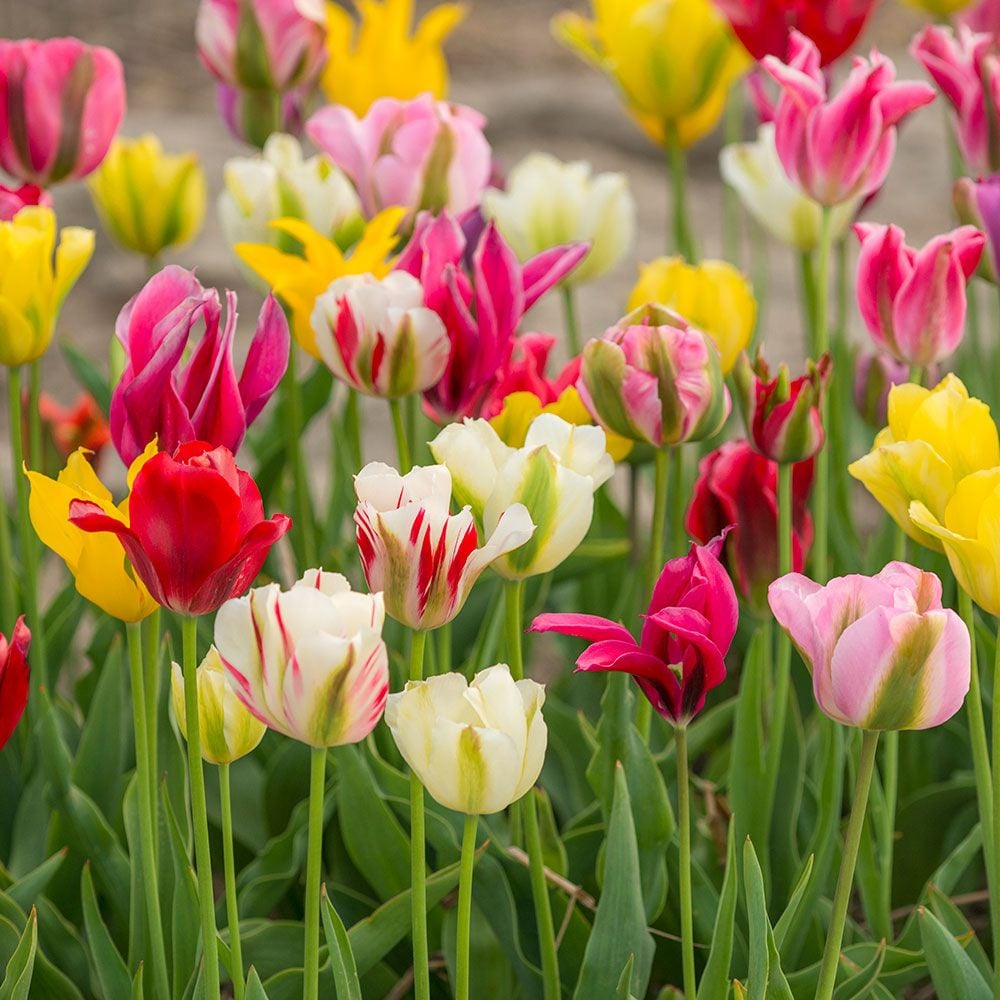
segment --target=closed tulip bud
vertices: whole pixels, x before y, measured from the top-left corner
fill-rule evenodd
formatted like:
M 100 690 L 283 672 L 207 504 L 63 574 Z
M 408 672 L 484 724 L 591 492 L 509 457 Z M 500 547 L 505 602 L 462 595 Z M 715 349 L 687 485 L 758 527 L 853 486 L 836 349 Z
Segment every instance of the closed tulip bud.
M 359 502 L 355 515 L 357 541 L 369 590 L 383 592 L 388 615 L 412 629 L 434 629 L 450 621 L 460 612 L 477 578 L 494 560 L 528 542 L 535 528 L 524 505 L 514 504 L 501 514 L 495 529 L 482 547 L 478 547 L 476 522 L 468 506 L 455 515 L 450 514 L 451 475 L 445 466 L 416 467 L 405 475 L 382 463 L 369 463 L 355 478 L 355 489 Z
M 886 424 L 888 417 L 888 402 L 890 390 L 895 386 L 908 382 L 908 367 L 884 352 L 869 352 L 858 356 L 855 368 L 854 395 L 855 406 L 862 417 L 872 428 L 880 429 Z
M 268 90 L 250 90 L 219 82 L 216 92 L 216 103 L 220 116 L 232 135 L 237 139 L 260 150 L 264 148 L 271 137 L 278 134 L 300 135 L 303 129 L 309 100 L 312 95 L 312 87 L 307 85 L 280 93 Z
M 380 279 L 368 274 L 337 278 L 316 301 L 312 317 L 312 325 L 321 359 L 337 378 L 362 393 L 388 399 L 396 399 L 432 388 L 442 378 L 449 359 L 451 345 L 444 323 L 434 311 L 424 306 L 424 292 L 419 280 L 406 272 L 394 271 Z
M 855 575 L 837 578 L 822 586 L 794 572 L 774 581 L 769 590 L 769 604 L 779 623 L 796 645 L 812 675 L 814 695 L 821 710 L 837 723 L 869 730 L 920 730 L 943 724 L 961 708 L 970 684 L 971 645 L 968 629 L 956 613 L 942 607 L 940 581 L 936 576 L 901 562 L 892 562 L 874 577 Z
M 27 658 L 32 636 L 22 616 L 17 619 L 9 640 L 0 633 L 0 751 L 5 746 L 24 713 L 29 695 L 29 678 L 30 670 Z
M 593 493 L 614 473 L 614 462 L 607 453 L 605 433 L 597 427 L 571 425 L 553 414 L 541 414 L 529 427 L 523 447 L 516 449 L 506 446 L 488 422 L 480 419 L 450 424 L 429 444 L 434 458 L 449 469 L 457 502 L 468 505 L 488 536 L 492 535 L 505 512 L 516 504 L 523 504 L 536 528 L 529 541 L 495 560 L 492 567 L 507 579 L 522 579 L 550 571 L 564 561 L 587 535 L 593 515 Z
M 716 433 L 723 425 L 732 405 L 722 377 L 719 351 L 712 339 L 675 313 L 660 306 L 650 305 L 634 310 L 606 332 L 603 338 L 589 341 L 584 349 L 578 391 L 596 420 L 615 434 L 659 448 L 703 439 Z
M 631 248 L 635 240 L 636 207 L 625 175 L 614 173 L 592 174 L 590 164 L 585 162 L 564 163 L 545 153 L 531 153 L 516 165 L 507 176 L 505 190 L 488 189 L 483 198 L 483 210 L 486 217 L 495 221 L 501 233 L 522 261 L 557 245 L 574 242 L 589 242 L 589 249 L 582 262 L 563 280 L 566 285 L 587 283 L 611 271 Z
M 220 609 L 215 621 L 215 642 L 230 684 L 246 708 L 269 728 L 316 748 L 330 747 L 359 742 L 370 733 L 381 716 L 388 692 L 388 655 L 381 635 L 384 619 L 382 596 L 352 592 L 344 576 L 311 569 L 286 592 L 275 583 L 251 590 L 246 596 L 227 601 Z
M 432 797 L 445 807 L 471 816 L 497 813 L 529 792 L 541 772 L 547 744 L 547 728 L 542 712 L 545 696 L 545 687 L 531 680 L 513 681 L 508 665 L 500 664 L 477 673 L 470 685 L 461 673 L 449 673 L 407 683 L 403 691 L 389 696 L 385 717 L 401 755 Z
M 252 752 L 261 742 L 267 727 L 244 706 L 227 682 L 222 661 L 214 645 L 206 655 L 196 673 L 201 754 L 204 760 L 215 765 L 230 764 Z M 184 681 L 181 668 L 175 661 L 172 665 L 171 684 L 172 706 L 181 734 L 187 740 L 187 730 Z
M 953 203 L 959 220 L 966 225 L 982 231 L 986 238 L 986 251 L 981 258 L 978 275 L 995 284 L 1000 283 L 1000 173 L 976 180 L 967 177 L 958 179 L 953 189 Z
M 107 233 L 124 248 L 153 259 L 165 250 L 191 241 L 198 234 L 204 219 L 206 194 L 204 174 L 194 153 L 166 155 L 156 135 L 148 134 L 134 140 L 118 139 L 97 171 L 91 175 L 88 184 L 95 207 Z

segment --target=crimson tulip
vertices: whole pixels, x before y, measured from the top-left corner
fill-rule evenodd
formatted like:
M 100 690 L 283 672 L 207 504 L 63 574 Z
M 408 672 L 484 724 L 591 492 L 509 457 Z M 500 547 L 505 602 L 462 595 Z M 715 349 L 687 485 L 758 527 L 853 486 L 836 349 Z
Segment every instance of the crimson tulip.
M 31 633 L 22 616 L 16 622 L 9 641 L 0 633 L 0 751 L 5 746 L 25 711 L 29 690 L 29 666 L 27 658 L 31 640 Z

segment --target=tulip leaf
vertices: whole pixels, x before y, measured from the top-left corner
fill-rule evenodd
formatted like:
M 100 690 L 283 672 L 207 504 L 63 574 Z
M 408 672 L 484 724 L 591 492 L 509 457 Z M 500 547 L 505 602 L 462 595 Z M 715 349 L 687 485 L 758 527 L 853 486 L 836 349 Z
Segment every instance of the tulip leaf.
M 247 978 L 246 985 L 245 1000 L 269 1000 L 268 996 L 264 988 L 256 969 L 251 966 Z
M 101 992 L 105 1000 L 128 996 L 131 988 L 131 982 L 126 965 L 114 944 L 101 916 L 91 873 L 90 863 L 84 866 L 81 878 L 81 895 L 86 936 Z
M 144 1000 L 143 972 L 144 966 L 140 963 L 138 967 L 134 978 L 132 982 L 131 991 L 131 1000 Z
M 940 1000 L 988 1000 L 992 995 L 992 990 L 960 943 L 928 909 L 922 907 L 918 914 L 924 952 L 931 978 Z
M 619 979 L 615 994 L 615 1000 L 633 1000 L 631 989 L 631 984 L 635 959 L 635 953 L 630 953 L 627 961 Z
M 338 1000 L 363 1000 L 354 956 L 347 932 L 340 917 L 328 896 L 325 885 L 322 888 L 321 910 L 325 933 Z
M 791 989 L 784 975 L 767 910 L 762 870 L 751 840 L 747 838 L 743 847 L 744 877 L 750 941 L 750 960 L 748 978 L 749 1000 L 794 1000 Z
M 964 943 L 965 951 L 988 983 L 992 977 L 992 971 L 989 960 L 984 949 L 973 928 L 959 908 L 945 895 L 933 885 L 928 888 L 927 898 L 930 909 L 946 929 L 956 938 Z
M 798 919 L 814 867 L 814 856 L 810 855 L 807 859 L 797 882 L 792 891 L 785 909 L 773 929 L 775 944 L 780 953 L 783 947 L 787 931 Z
M 6 893 L 18 906 L 25 910 L 31 906 L 37 897 L 43 894 L 50 881 L 64 862 L 67 851 L 63 849 L 54 854 L 44 862 L 9 886 Z
M 172 981 L 177 985 L 191 975 L 191 970 L 195 967 L 200 939 L 200 920 L 195 875 L 190 864 L 188 850 L 175 815 L 165 781 L 160 787 L 160 795 L 167 833 L 166 839 L 173 870 L 173 890 L 170 909 L 170 948 L 172 967 Z M 165 853 L 163 839 L 161 839 L 161 852 Z
M 832 1000 L 857 1000 L 870 994 L 872 986 L 877 980 L 885 960 L 886 946 L 885 941 L 881 941 L 867 964 L 859 969 L 836 988 Z
M 106 420 L 110 410 L 111 392 L 110 381 L 99 369 L 85 352 L 68 340 L 61 340 L 60 350 L 69 368 L 82 388 L 91 395 Z
M 698 987 L 697 1000 L 714 1000 L 728 996 L 733 946 L 735 918 L 738 899 L 738 869 L 736 863 L 734 822 L 729 823 L 725 873 L 717 911 L 708 959 Z
M 32 909 L 18 943 L 6 966 L 4 978 L 0 986 L 0 1000 L 27 1000 L 34 970 L 38 941 L 37 912 Z

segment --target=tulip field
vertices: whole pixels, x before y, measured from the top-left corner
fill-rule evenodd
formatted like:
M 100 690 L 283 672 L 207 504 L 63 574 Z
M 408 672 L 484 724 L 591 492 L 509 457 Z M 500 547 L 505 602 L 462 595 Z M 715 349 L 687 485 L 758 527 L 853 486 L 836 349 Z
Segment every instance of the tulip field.
M 643 175 L 564 156 L 565 133 L 508 157 L 509 138 L 464 91 L 492 37 L 458 74 L 450 56 L 485 7 L 505 18 L 494 0 L 192 0 L 156 14 L 176 24 L 212 109 L 212 154 L 147 120 L 134 51 L 109 45 L 96 13 L 18 10 L 51 30 L 0 40 L 0 378 L 8 407 L 0 464 L 0 1000 L 987 1000 L 1000 997 L 1000 434 L 990 406 L 1000 405 L 1000 8 L 996 0 L 566 0 L 537 51 L 587 80 L 578 92 L 544 83 L 551 106 L 605 102 L 615 121 L 603 144 L 633 144 Z M 192 247 L 210 229 L 219 239 L 207 267 Z

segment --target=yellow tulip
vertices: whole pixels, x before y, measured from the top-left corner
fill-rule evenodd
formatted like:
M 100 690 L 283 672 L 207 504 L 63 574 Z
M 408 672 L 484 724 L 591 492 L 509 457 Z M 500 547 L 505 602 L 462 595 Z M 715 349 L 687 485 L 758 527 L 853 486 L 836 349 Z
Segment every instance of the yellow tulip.
M 53 211 L 48 207 L 30 206 L 20 210 L 11 222 L 0 222 L 0 364 L 14 367 L 35 361 L 44 353 L 51 341 L 63 301 L 87 265 L 93 253 L 94 232 L 80 227 L 66 227 L 59 232 L 59 242 L 56 248 L 57 219 Z
M 732 32 L 729 25 L 710 0 L 591 0 L 593 20 L 565 11 L 553 20 L 553 31 L 557 38 L 596 68 L 614 80 L 630 113 L 655 144 L 662 145 L 677 143 L 686 148 L 715 128 L 723 112 L 729 89 L 749 64 L 749 57 Z
M 973 0 L 903 0 L 905 5 L 930 15 L 936 19 L 946 18 L 972 5 Z
M 1000 465 L 1000 446 L 997 429 L 986 404 L 970 396 L 964 384 L 956 376 L 949 374 L 932 390 L 912 384 L 897 385 L 890 391 L 888 403 L 888 426 L 877 435 L 871 452 L 849 466 L 849 473 L 860 481 L 906 533 L 921 544 L 937 551 L 942 551 L 941 535 L 926 530 L 926 517 L 914 521 L 912 513 L 914 503 L 939 522 L 946 523 L 946 512 L 960 482 L 970 475 Z
M 41 473 L 24 470 L 31 486 L 29 509 L 32 524 L 41 541 L 63 559 L 75 579 L 77 591 L 111 616 L 127 622 L 139 622 L 156 610 L 157 605 L 142 582 L 132 573 L 119 540 L 112 534 L 86 532 L 70 523 L 68 516 L 71 500 L 78 499 L 91 501 L 99 505 L 104 513 L 128 524 L 128 497 L 116 505 L 110 492 L 99 479 L 86 457 L 87 451 L 82 448 L 70 455 L 66 466 L 55 481 Z M 130 490 L 139 469 L 157 452 L 154 440 L 128 469 L 128 486 Z
M 171 155 L 165 153 L 156 135 L 147 134 L 137 139 L 116 139 L 102 164 L 87 181 L 95 208 L 107 233 L 124 248 L 153 259 L 168 248 L 182 245 L 193 239 L 201 228 L 205 214 L 206 192 L 205 178 L 195 153 Z
M 755 326 L 757 305 L 749 283 L 740 271 L 724 261 L 707 260 L 698 265 L 689 265 L 680 257 L 660 257 L 640 267 L 640 276 L 629 296 L 627 311 L 631 311 L 649 303 L 657 303 L 672 309 L 711 337 L 720 351 L 722 373 L 729 374 L 741 353 L 749 344 Z
M 267 283 L 292 312 L 292 330 L 300 346 L 316 359 L 320 358 L 311 319 L 316 300 L 334 280 L 343 276 L 369 273 L 378 278 L 384 277 L 392 268 L 394 251 L 399 241 L 397 230 L 406 215 L 406 208 L 391 207 L 382 211 L 368 222 L 358 242 L 348 256 L 334 243 L 301 220 L 285 218 L 274 221 L 271 225 L 299 242 L 303 249 L 302 254 L 289 253 L 267 244 L 238 243 L 234 248 L 238 257 Z
M 410 34 L 414 11 L 414 0 L 355 0 L 357 19 L 337 3 L 327 3 L 327 65 L 320 82 L 329 101 L 349 108 L 361 118 L 376 100 L 383 97 L 410 99 L 429 91 L 435 98 L 445 98 L 448 87 L 448 71 L 442 48 L 444 42 L 466 15 L 464 4 L 444 3 L 429 10 Z

